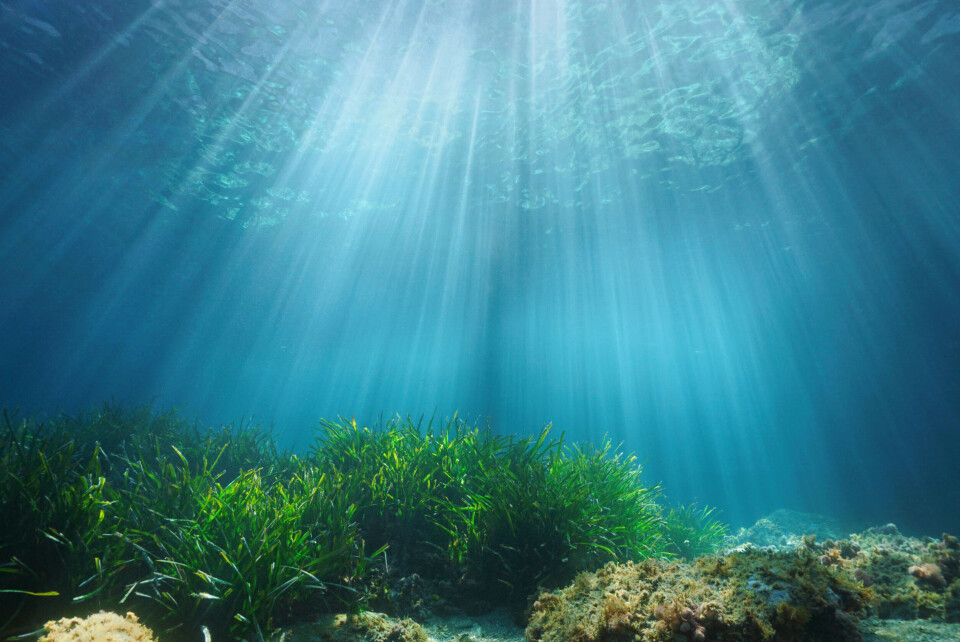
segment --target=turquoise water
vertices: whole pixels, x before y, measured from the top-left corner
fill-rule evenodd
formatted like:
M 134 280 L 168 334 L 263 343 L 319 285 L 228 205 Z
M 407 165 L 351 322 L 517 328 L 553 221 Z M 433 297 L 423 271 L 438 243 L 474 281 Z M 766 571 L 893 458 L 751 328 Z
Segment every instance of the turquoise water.
M 612 439 L 644 460 L 650 480 L 662 481 L 669 501 L 716 504 L 735 525 L 781 507 L 829 514 L 859 525 L 895 521 L 906 531 L 960 530 L 960 233 L 960 12 L 947 0 L 865 2 L 441 0 L 354 2 L 171 0 L 7 0 L 0 13 L 0 403 L 33 411 L 79 410 L 106 399 L 180 407 L 210 424 L 252 415 L 274 425 L 285 444 L 305 443 L 319 417 L 453 414 L 490 423 L 498 432 L 531 434 L 550 421 L 571 440 Z

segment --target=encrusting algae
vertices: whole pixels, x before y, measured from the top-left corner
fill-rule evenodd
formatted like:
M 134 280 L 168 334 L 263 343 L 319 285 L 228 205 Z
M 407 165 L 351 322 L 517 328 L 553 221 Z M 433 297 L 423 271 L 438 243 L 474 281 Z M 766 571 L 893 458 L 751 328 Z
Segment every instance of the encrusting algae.
M 294 626 L 274 638 L 275 642 L 428 642 L 427 635 L 419 624 L 407 618 L 395 619 L 379 613 L 365 612 L 358 614 L 338 614 L 321 617 L 317 623 Z
M 124 617 L 115 613 L 102 611 L 85 618 L 62 618 L 56 621 L 47 622 L 44 627 L 45 633 L 38 642 L 157 642 L 151 630 L 140 624 L 136 615 L 128 612 Z
M 838 573 L 858 581 L 870 589 L 870 613 L 884 619 L 932 619 L 948 622 L 960 622 L 960 543 L 953 535 L 943 534 L 939 541 L 928 538 L 924 540 L 902 536 L 894 525 L 888 524 L 836 541 L 828 540 L 820 544 L 809 538 L 805 541 L 806 548 L 818 554 L 821 563 L 834 569 Z
M 541 593 L 534 603 L 526 634 L 528 642 L 656 642 L 725 640 L 830 641 L 862 640 L 864 632 L 889 619 L 960 623 L 960 541 L 945 533 L 940 540 L 904 537 L 892 523 L 840 539 L 818 542 L 814 535 L 791 538 L 780 546 L 741 545 L 724 555 L 704 556 L 687 563 L 648 559 L 639 563 L 609 564 L 595 573 L 582 573 L 573 584 L 561 590 Z
M 534 604 L 527 631 L 529 642 L 610 642 L 634 640 L 648 642 L 726 640 L 858 640 L 857 616 L 865 611 L 869 594 L 863 586 L 832 571 L 812 555 L 753 550 L 724 556 L 702 557 L 690 563 L 647 560 L 638 563 L 610 564 L 595 573 L 582 573 L 572 585 L 559 591 L 542 593 Z

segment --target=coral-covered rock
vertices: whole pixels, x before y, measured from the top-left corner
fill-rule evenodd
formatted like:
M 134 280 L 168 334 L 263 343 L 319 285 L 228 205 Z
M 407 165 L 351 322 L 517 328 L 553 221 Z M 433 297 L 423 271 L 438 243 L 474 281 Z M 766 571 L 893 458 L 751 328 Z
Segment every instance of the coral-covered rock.
M 64 618 L 46 623 L 44 627 L 45 633 L 38 642 L 155 642 L 153 632 L 139 623 L 136 615 L 128 612 L 125 617 L 115 613 L 102 611 L 85 618 Z

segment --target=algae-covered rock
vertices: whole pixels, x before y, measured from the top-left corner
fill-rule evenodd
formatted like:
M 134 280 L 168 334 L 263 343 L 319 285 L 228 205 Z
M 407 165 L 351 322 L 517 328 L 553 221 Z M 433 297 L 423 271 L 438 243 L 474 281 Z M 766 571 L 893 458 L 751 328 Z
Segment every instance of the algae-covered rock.
M 64 618 L 46 623 L 44 627 L 45 633 L 38 642 L 155 642 L 153 632 L 139 623 L 135 614 L 128 612 L 124 617 L 115 613 L 102 611 L 85 618 Z
M 825 518 L 788 511 L 778 511 L 758 521 L 751 529 L 742 529 L 737 538 L 737 551 L 746 552 L 762 546 L 784 551 L 801 550 L 816 557 L 823 566 L 829 567 L 849 581 L 869 590 L 867 614 L 883 619 L 929 619 L 947 622 L 960 622 L 960 541 L 952 535 L 943 534 L 940 539 L 903 536 L 895 524 L 889 523 L 843 537 L 834 534 L 838 531 Z
M 955 537 L 945 533 L 940 540 L 904 537 L 893 524 L 852 535 L 847 539 L 819 543 L 807 539 L 806 547 L 819 558 L 822 564 L 833 567 L 840 573 L 870 589 L 869 612 L 881 618 L 890 619 L 934 619 L 949 622 L 960 622 L 960 548 Z
M 812 535 L 821 540 L 840 538 L 846 534 L 836 520 L 823 516 L 784 509 L 780 509 L 760 519 L 753 525 L 748 528 L 741 528 L 734 537 L 735 543 L 739 545 L 748 543 L 758 547 L 772 547 L 782 550 L 795 548 L 800 542 L 801 536 Z
M 273 638 L 277 642 L 427 642 L 427 637 L 420 625 L 409 619 L 395 619 L 379 613 L 368 612 L 359 614 L 339 614 L 326 616 L 316 623 L 296 626 L 279 634 Z
M 857 627 L 858 616 L 864 613 L 868 593 L 861 585 L 821 563 L 815 555 L 803 551 L 793 553 L 753 550 L 745 553 L 701 558 L 686 564 L 654 560 L 618 565 L 611 563 L 596 573 L 580 575 L 572 585 L 560 591 L 542 593 L 534 604 L 526 634 L 529 642 L 608 642 L 634 640 L 642 642 L 685 640 L 769 640 L 840 641 L 861 639 Z

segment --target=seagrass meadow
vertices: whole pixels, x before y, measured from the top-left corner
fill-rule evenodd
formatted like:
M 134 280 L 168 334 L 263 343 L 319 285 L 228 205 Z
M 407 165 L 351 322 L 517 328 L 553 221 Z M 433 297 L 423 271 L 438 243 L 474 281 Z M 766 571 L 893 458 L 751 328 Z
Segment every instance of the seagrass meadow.
M 394 419 L 369 429 L 351 421 L 321 421 L 311 448 L 303 453 L 280 452 L 266 429 L 249 423 L 205 429 L 172 413 L 108 403 L 75 416 L 61 415 L 43 423 L 5 411 L 0 453 L 0 509 L 6 518 L 0 541 L 1 636 L 34 632 L 49 618 L 108 610 L 134 610 L 141 620 L 174 639 L 194 639 L 205 626 L 215 639 L 258 639 L 284 624 L 313 619 L 322 612 L 354 611 L 374 605 L 389 608 L 391 583 L 415 573 L 447 586 L 449 601 L 474 602 L 482 608 L 522 604 L 541 586 L 559 587 L 578 573 L 608 562 L 711 552 L 721 545 L 726 530 L 708 509 L 663 509 L 660 487 L 646 484 L 635 458 L 619 453 L 610 444 L 572 445 L 545 429 L 533 438 L 504 437 L 456 419 L 424 422 Z

